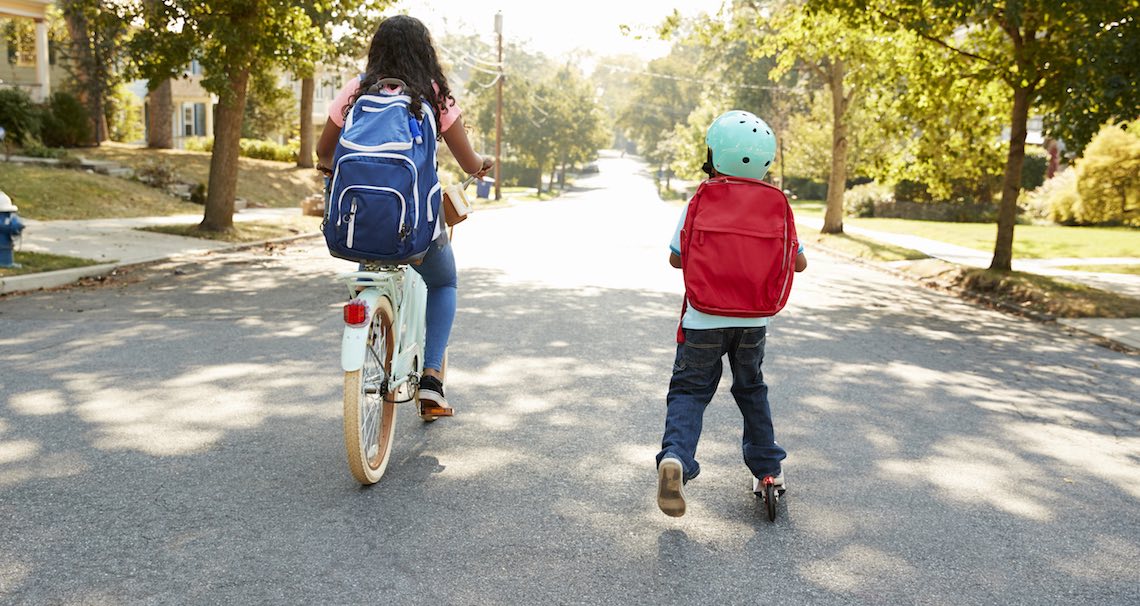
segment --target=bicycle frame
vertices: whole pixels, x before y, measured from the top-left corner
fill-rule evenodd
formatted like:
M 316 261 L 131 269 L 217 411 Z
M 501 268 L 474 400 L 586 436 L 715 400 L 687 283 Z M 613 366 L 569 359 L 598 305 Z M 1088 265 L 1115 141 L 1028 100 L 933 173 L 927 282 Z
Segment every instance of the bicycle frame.
M 347 282 L 350 294 L 366 303 L 368 311 L 368 322 L 358 327 L 345 325 L 342 343 L 341 362 L 344 372 L 360 370 L 364 365 L 368 350 L 368 328 L 374 320 L 378 302 L 383 298 L 388 298 L 394 312 L 393 325 L 394 339 L 392 368 L 387 379 L 388 391 L 394 391 L 413 377 L 422 373 L 424 361 L 423 350 L 425 336 L 426 286 L 419 274 L 405 266 L 385 266 L 376 271 L 360 271 L 343 274 L 337 277 Z

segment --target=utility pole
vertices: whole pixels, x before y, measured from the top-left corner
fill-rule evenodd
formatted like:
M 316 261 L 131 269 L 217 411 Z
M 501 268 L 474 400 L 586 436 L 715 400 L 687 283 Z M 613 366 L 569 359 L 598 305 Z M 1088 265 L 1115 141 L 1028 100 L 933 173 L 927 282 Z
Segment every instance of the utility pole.
M 497 36 L 498 56 L 497 98 L 496 107 L 496 129 L 494 174 L 495 188 L 495 201 L 502 200 L 501 191 L 501 170 L 502 116 L 502 101 L 504 72 L 502 44 L 502 27 L 503 19 L 502 12 L 498 11 L 495 16 L 494 23 L 495 31 Z

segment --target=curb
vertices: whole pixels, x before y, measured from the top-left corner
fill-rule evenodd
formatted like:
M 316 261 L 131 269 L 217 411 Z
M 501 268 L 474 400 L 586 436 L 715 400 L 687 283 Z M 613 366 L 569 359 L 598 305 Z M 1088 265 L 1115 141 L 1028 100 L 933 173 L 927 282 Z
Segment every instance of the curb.
M 159 262 L 179 259 L 185 257 L 189 259 L 212 254 L 229 252 L 264 246 L 268 244 L 283 243 L 307 238 L 321 236 L 320 232 L 311 232 L 292 236 L 260 241 L 239 243 L 203 252 L 193 256 L 183 254 L 161 255 L 124 262 L 117 262 L 0 278 L 0 296 L 72 285 L 82 279 L 108 275 L 119 269 L 147 265 Z
M 1025 309 L 972 290 L 953 290 L 929 284 L 921 278 L 905 272 L 842 252 L 817 243 L 812 248 L 817 248 L 833 256 L 893 275 L 899 278 L 919 285 L 925 288 L 948 294 L 967 301 L 977 303 L 1044 324 L 1055 324 L 1070 331 L 1091 337 L 1097 344 L 1112 350 L 1128 354 L 1138 354 L 1140 350 L 1127 343 L 1069 324 L 1053 316 Z

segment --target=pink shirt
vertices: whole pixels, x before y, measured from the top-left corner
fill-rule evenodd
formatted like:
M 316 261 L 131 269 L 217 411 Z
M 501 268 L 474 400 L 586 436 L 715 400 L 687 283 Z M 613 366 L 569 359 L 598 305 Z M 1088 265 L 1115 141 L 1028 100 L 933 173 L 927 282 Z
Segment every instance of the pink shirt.
M 331 103 L 329 107 L 329 119 L 340 128 L 344 126 L 344 110 L 352 97 L 360 88 L 360 78 L 352 78 L 343 87 Z M 460 109 L 453 100 L 448 99 L 447 112 L 441 112 L 439 117 L 440 127 L 440 133 L 446 132 L 461 115 Z M 433 82 L 433 87 L 438 94 L 438 86 Z

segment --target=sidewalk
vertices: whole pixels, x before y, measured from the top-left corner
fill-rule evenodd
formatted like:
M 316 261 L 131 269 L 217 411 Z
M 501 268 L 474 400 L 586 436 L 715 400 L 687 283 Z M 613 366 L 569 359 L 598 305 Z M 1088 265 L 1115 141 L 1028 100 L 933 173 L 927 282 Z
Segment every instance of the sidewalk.
M 104 275 L 119 267 L 248 246 L 252 243 L 238 244 L 143 231 L 136 228 L 156 225 L 200 223 L 202 214 L 138 218 L 54 221 L 23 220 L 26 224 L 20 247 L 20 251 L 54 254 L 98 261 L 97 265 L 55 271 L 0 277 L 0 294 L 61 286 L 72 283 L 86 277 Z M 261 220 L 274 217 L 300 215 L 300 208 L 267 208 L 263 209 L 246 209 L 234 214 L 234 222 Z
M 1013 260 L 1013 270 L 1060 278 L 1134 298 L 1140 298 L 1140 276 L 1125 274 L 1111 274 L 1073 271 L 1059 268 L 1063 266 L 1080 264 L 1099 265 L 1131 263 L 1140 265 L 1140 258 L 1113 258 L 1109 259 L 1031 259 Z M 878 241 L 922 252 L 932 257 L 961 265 L 985 268 L 989 266 L 993 256 L 989 253 L 916 236 L 878 231 L 844 225 L 845 233 L 866 237 Z M 1073 319 L 1057 318 L 1056 323 L 1121 344 L 1140 351 L 1140 318 L 1115 319 L 1095 318 L 1081 318 Z M 797 218 L 797 223 L 819 230 L 823 223 L 822 219 L 811 217 Z

